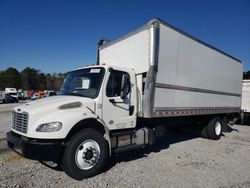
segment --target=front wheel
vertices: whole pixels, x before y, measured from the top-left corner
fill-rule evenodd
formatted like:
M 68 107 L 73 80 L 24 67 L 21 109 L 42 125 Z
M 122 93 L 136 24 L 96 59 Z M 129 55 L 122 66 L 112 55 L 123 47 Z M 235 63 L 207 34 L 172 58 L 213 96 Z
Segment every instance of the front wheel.
M 100 173 L 107 158 L 108 148 L 107 144 L 101 133 L 93 129 L 85 129 L 80 132 L 71 138 L 66 147 L 63 158 L 62 163 L 62 167 L 65 172 L 71 177 L 77 180 L 81 180 L 95 175 Z

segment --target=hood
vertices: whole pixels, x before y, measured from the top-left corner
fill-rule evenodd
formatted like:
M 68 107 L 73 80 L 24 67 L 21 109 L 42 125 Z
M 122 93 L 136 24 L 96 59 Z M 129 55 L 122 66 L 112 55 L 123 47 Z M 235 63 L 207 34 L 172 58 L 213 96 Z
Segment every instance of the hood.
M 17 113 L 27 113 L 26 119 L 28 119 L 28 130 L 26 134 L 15 129 L 11 130 L 20 134 L 32 138 L 64 138 L 69 131 L 70 127 L 74 125 L 81 120 L 87 117 L 88 113 L 92 114 L 91 111 L 95 109 L 95 102 L 93 99 L 81 97 L 74 96 L 58 95 L 60 96 L 55 96 L 39 99 L 14 108 Z M 58 121 L 63 124 L 63 129 L 58 132 L 44 133 L 36 132 L 36 129 L 39 125 L 50 122 L 56 122 Z M 74 107 L 74 104 L 79 104 L 80 101 L 81 105 Z
M 90 107 L 92 107 L 93 101 L 93 99 L 75 96 L 57 95 L 59 96 L 53 96 L 35 100 L 14 108 L 13 110 L 18 111 L 24 111 L 30 113 L 35 113 L 44 111 L 57 110 L 59 106 L 70 103 L 77 102 L 81 102 L 83 106 L 88 105 L 89 103 Z

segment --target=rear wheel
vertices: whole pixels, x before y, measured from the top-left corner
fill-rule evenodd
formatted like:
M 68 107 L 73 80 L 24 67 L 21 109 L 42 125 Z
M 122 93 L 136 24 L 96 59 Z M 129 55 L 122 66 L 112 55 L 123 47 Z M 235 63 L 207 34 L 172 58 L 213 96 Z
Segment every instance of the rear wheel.
M 222 122 L 220 118 L 219 117 L 217 117 L 213 119 L 208 123 L 207 129 L 208 137 L 210 139 L 216 140 L 220 139 L 222 132 Z
M 63 158 L 62 163 L 62 167 L 65 172 L 71 177 L 75 179 L 80 180 L 93 176 L 100 173 L 107 158 L 107 153 L 108 149 L 107 144 L 101 133 L 93 129 L 85 129 L 80 132 L 71 138 L 71 139 L 67 145 Z

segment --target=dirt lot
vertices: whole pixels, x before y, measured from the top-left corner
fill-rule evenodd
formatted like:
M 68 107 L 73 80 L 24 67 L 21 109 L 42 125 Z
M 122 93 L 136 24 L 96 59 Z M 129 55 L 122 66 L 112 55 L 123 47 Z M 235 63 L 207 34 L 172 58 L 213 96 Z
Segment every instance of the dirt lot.
M 250 187 L 250 126 L 235 125 L 230 127 L 219 141 L 208 140 L 200 138 L 198 134 L 192 131 L 188 131 L 170 132 L 154 146 L 114 156 L 109 161 L 104 170 L 104 172 L 92 178 L 81 181 L 77 181 L 70 178 L 63 172 L 58 170 L 52 169 L 36 161 L 24 159 L 6 148 L 5 132 L 9 129 L 10 117 L 10 112 L 4 109 L 0 114 L 0 187 L 97 187 L 193 187 Z

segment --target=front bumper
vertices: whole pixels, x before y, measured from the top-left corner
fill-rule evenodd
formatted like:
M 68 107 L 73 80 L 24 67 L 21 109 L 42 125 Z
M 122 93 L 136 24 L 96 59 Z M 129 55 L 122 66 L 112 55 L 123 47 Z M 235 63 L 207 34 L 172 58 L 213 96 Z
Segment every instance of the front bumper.
M 7 133 L 7 141 L 9 148 L 10 148 L 22 156 L 26 158 L 35 160 L 44 161 L 51 161 L 58 162 L 60 159 L 63 149 L 63 148 L 62 144 L 63 140 L 39 139 L 33 139 L 22 136 L 17 134 L 12 131 L 11 131 Z

